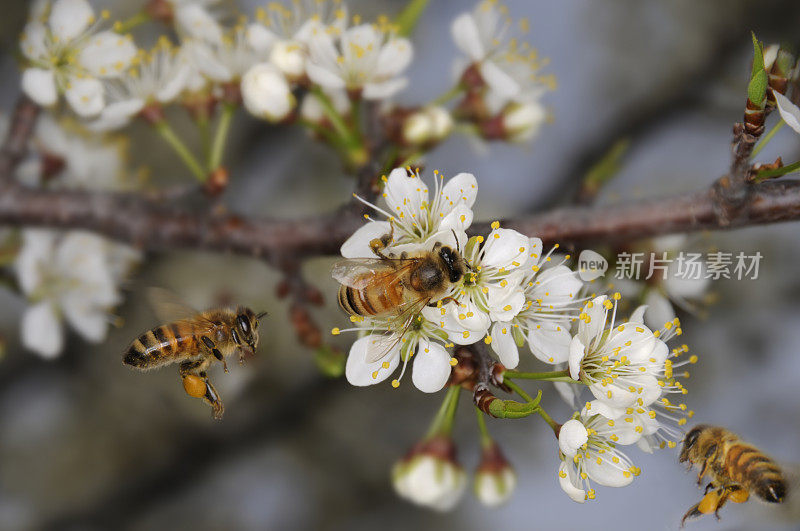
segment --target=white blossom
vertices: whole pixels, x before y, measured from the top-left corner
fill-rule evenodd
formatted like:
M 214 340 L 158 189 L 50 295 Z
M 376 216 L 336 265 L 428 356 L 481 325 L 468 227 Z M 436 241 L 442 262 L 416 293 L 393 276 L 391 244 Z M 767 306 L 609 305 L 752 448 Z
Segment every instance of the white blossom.
M 479 236 L 471 238 L 463 253 L 469 269 L 454 299 L 436 308 L 428 307 L 422 313 L 429 319 L 438 323 L 453 343 L 465 345 L 475 343 L 486 335 L 493 321 L 511 321 L 525 306 L 525 295 L 521 283 L 524 273 L 522 266 L 528 262 L 530 239 L 515 230 L 500 228 L 499 223 L 494 221 L 491 232 L 485 240 Z
M 172 8 L 174 23 L 179 34 L 184 38 L 193 38 L 217 44 L 222 42 L 224 32 L 210 8 L 221 0 L 165 0 Z
M 23 244 L 15 263 L 17 277 L 21 290 L 29 299 L 30 305 L 23 314 L 21 334 L 23 345 L 46 358 L 53 358 L 61 352 L 64 342 L 63 320 L 83 337 L 92 342 L 101 342 L 106 336 L 110 309 L 121 301 L 118 285 L 130 265 L 138 259 L 138 254 L 127 247 L 112 243 L 100 237 L 79 231 L 62 234 L 47 230 L 27 229 L 23 231 Z
M 476 472 L 473 485 L 474 494 L 482 504 L 491 507 L 497 507 L 508 501 L 516 488 L 517 480 L 514 470 L 503 454 L 498 445 L 493 441 L 482 448 L 481 461 Z
M 596 401 L 587 404 L 578 417 L 569 420 L 561 426 L 558 437 L 560 462 L 558 473 L 560 487 L 575 501 L 582 503 L 587 499 L 594 499 L 596 494 L 590 482 L 611 487 L 622 487 L 631 483 L 634 477 L 640 473 L 640 469 L 633 464 L 626 455 L 617 449 L 617 445 L 634 444 L 641 436 L 633 425 L 622 420 L 617 421 L 607 416 L 603 404 Z
M 397 36 L 388 29 L 383 29 L 371 24 L 363 24 L 343 30 L 340 36 L 331 31 L 315 30 L 309 43 L 309 59 L 306 68 L 307 74 L 314 83 L 330 89 L 346 89 L 351 92 L 357 92 L 366 99 L 383 99 L 391 97 L 406 86 L 408 80 L 401 76 L 412 60 L 413 52 L 411 42 L 407 39 Z
M 536 101 L 522 103 L 511 103 L 503 112 L 503 127 L 509 139 L 514 142 L 525 142 L 535 138 L 547 119 L 547 113 L 542 104 Z
M 629 322 L 620 324 L 615 323 L 618 294 L 614 294 L 614 303 L 605 296 L 600 296 L 588 302 L 579 316 L 578 330 L 570 343 L 569 368 L 571 377 L 586 384 L 596 398 L 610 407 L 619 408 L 650 405 L 666 392 L 683 393 L 687 392 L 672 373 L 678 366 L 696 361 L 694 357 L 689 360 L 674 362 L 674 358 L 685 352 L 678 348 L 671 352 L 664 341 L 682 333 L 678 320 L 666 323 L 662 329 L 653 332 L 642 323 L 644 306 L 633 313 Z
M 273 1 L 264 8 L 259 8 L 256 12 L 256 21 L 250 24 L 247 30 L 249 42 L 254 49 L 269 53 L 269 61 L 278 68 L 288 77 L 293 80 L 301 78 L 305 75 L 309 41 L 315 32 L 331 32 L 335 34 L 341 33 L 346 25 L 347 14 L 345 6 L 338 0 L 296 0 L 288 7 Z
M 63 120 L 59 122 L 48 114 L 43 114 L 37 121 L 31 144 L 31 153 L 17 168 L 16 175 L 19 180 L 30 186 L 46 185 L 56 188 L 78 188 L 98 190 L 122 190 L 125 186 L 125 159 L 127 155 L 126 144 L 123 140 L 89 135 L 73 122 Z
M 255 65 L 264 61 L 266 53 L 253 48 L 248 41 L 246 28 L 242 25 L 237 25 L 218 42 L 210 42 L 199 39 L 188 39 L 182 45 L 182 50 L 191 68 L 187 85 L 188 89 L 195 92 L 205 89 L 208 84 L 231 83 L 239 82 L 248 71 Z
M 436 178 L 432 198 L 427 185 L 420 179 L 418 173 L 409 174 L 405 168 L 395 168 L 386 179 L 382 195 L 386 205 L 386 211 L 372 204 L 366 203 L 389 221 L 370 221 L 354 233 L 341 247 L 341 253 L 345 258 L 375 257 L 369 246 L 370 240 L 392 233 L 393 239 L 390 250 L 400 253 L 407 245 L 420 244 L 429 250 L 437 240 L 462 249 L 467 239 L 465 230 L 471 225 L 473 219 L 472 206 L 477 195 L 477 182 L 473 174 L 459 173 L 445 183 L 443 175 L 435 171 Z
M 99 20 L 87 0 L 56 0 L 52 3 L 39 3 L 23 32 L 20 45 L 28 64 L 22 75 L 22 88 L 31 99 L 44 107 L 56 104 L 59 93 L 63 93 L 71 107 L 79 116 L 88 117 L 99 114 L 105 106 L 105 92 L 101 80 L 119 76 L 129 66 L 136 55 L 137 51 L 129 36 L 125 36 L 106 30 L 100 32 L 101 20 L 109 16 L 104 12 Z
M 249 69 L 242 79 L 241 90 L 244 104 L 248 111 L 255 116 L 274 122 L 284 119 L 291 113 L 295 106 L 296 102 L 288 82 L 279 69 L 269 63 L 260 63 Z
M 123 127 L 146 106 L 152 104 L 165 105 L 174 101 L 186 87 L 191 73 L 191 69 L 185 54 L 171 44 L 166 38 L 162 38 L 154 49 L 149 52 L 142 51 L 137 64 L 118 79 L 109 84 L 110 101 L 96 120 L 89 125 L 90 129 L 97 131 L 107 131 Z
M 577 317 L 584 302 L 579 296 L 583 285 L 576 273 L 562 263 L 551 266 L 551 255 L 556 246 L 547 254 L 543 253 L 541 239 L 529 238 L 528 259 L 522 268 L 520 282 L 524 295 L 524 303 L 520 311 L 510 319 L 495 322 L 492 326 L 488 340 L 502 363 L 508 368 L 515 368 L 519 361 L 519 347 L 527 341 L 531 351 L 539 360 L 552 365 L 566 362 L 569 356 L 570 334 L 572 323 Z
M 316 124 L 324 123 L 327 119 L 323 104 L 315 93 L 307 93 L 303 98 L 300 108 L 300 113 L 303 119 L 309 122 Z M 337 113 L 343 116 L 349 114 L 351 109 L 351 103 L 349 98 L 344 90 L 337 90 L 323 89 L 324 93 Z

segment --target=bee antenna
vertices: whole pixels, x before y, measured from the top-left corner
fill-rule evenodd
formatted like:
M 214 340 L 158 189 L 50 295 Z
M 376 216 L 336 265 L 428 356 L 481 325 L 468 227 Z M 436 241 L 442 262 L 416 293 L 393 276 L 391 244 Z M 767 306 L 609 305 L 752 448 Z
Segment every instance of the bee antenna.
M 453 233 L 456 244 L 456 249 L 459 253 L 460 255 L 461 251 L 460 248 L 460 244 L 454 229 L 451 229 L 452 234 Z
M 256 319 L 259 320 L 263 317 L 268 315 L 268 312 L 264 311 L 265 312 L 261 312 L 256 315 Z

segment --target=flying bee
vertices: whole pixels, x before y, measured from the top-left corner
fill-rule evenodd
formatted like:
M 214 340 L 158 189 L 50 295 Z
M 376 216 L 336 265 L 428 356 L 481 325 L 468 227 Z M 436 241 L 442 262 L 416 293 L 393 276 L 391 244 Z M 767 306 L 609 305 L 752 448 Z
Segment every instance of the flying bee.
M 192 397 L 200 398 L 211 407 L 215 419 L 222 419 L 224 407 L 220 396 L 207 375 L 207 369 L 217 361 L 223 363 L 224 371 L 228 372 L 226 358 L 238 351 L 240 365 L 247 358 L 254 355 L 259 339 L 258 328 L 260 319 L 265 313 L 255 314 L 251 309 L 241 306 L 234 308 L 217 308 L 199 312 L 173 300 L 168 292 L 152 289 L 149 295 L 159 316 L 168 323 L 145 332 L 132 342 L 123 356 L 123 364 L 145 371 L 180 362 L 179 371 L 185 392 Z
M 706 487 L 703 499 L 689 509 L 682 519 L 682 526 L 686 519 L 696 517 L 713 512 L 719 519 L 719 511 L 729 499 L 739 504 L 747 501 L 751 493 L 768 503 L 780 503 L 784 501 L 787 489 L 787 483 L 782 470 L 774 461 L 754 446 L 743 441 L 735 434 L 725 428 L 707 425 L 698 425 L 686 434 L 679 460 L 699 467 L 698 486 L 702 483 L 703 477 L 707 474 L 711 476 L 711 481 Z

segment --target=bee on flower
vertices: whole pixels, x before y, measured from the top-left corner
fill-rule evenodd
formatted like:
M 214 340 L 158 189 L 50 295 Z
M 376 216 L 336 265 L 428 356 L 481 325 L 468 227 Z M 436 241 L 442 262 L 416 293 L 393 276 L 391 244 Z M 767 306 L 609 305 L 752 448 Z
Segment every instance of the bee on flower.
M 129 67 L 136 56 L 137 50 L 130 37 L 107 30 L 101 30 L 104 22 L 109 16 L 105 11 L 98 17 L 87 0 L 56 0 L 52 2 L 34 2 L 31 18 L 21 36 L 20 46 L 27 63 L 22 76 L 22 90 L 38 104 L 47 107 L 57 104 L 59 94 L 63 94 L 73 111 L 81 117 L 97 116 L 106 106 L 106 96 L 102 80 L 119 77 Z

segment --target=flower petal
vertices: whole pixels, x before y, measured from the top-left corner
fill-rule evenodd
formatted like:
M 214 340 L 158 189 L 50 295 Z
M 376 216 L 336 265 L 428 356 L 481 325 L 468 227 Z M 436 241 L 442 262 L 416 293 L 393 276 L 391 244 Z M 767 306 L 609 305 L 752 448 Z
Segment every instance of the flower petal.
M 419 390 L 426 393 L 433 393 L 442 389 L 449 378 L 451 372 L 450 355 L 440 344 L 431 342 L 425 339 L 421 339 L 419 343 L 417 353 L 413 363 L 412 381 Z
M 344 243 L 340 249 L 341 255 L 346 258 L 375 258 L 375 254 L 369 244 L 374 239 L 378 239 L 391 233 L 391 223 L 382 221 L 372 221 L 357 229 Z
M 376 68 L 374 75 L 380 78 L 392 77 L 402 72 L 408 67 L 412 60 L 413 56 L 413 47 L 410 41 L 404 38 L 393 38 L 382 47 L 378 56 Z
M 402 77 L 400 78 L 394 78 L 380 82 L 372 82 L 364 84 L 362 95 L 364 99 L 371 100 L 386 99 L 393 96 L 405 88 L 408 84 L 408 79 Z
M 32 60 L 36 60 L 46 58 L 47 54 L 46 38 L 47 34 L 47 30 L 44 24 L 38 20 L 31 20 L 25 27 L 21 36 L 20 45 L 22 51 L 26 58 Z
M 584 317 L 579 321 L 577 334 L 585 345 L 591 346 L 593 341 L 598 335 L 602 333 L 606 325 L 606 311 L 604 307 L 604 302 L 608 299 L 604 294 L 586 303 L 581 313 Z
M 54 105 L 58 99 L 58 95 L 53 71 L 37 68 L 26 68 L 23 73 L 21 83 L 21 87 L 25 94 L 33 100 L 38 105 L 46 107 Z
M 491 335 L 492 339 L 491 346 L 495 353 L 497 354 L 500 361 L 507 369 L 514 369 L 519 364 L 519 351 L 512 333 L 511 323 L 495 322 L 492 327 Z
M 575 456 L 577 452 L 588 440 L 588 432 L 583 423 L 575 419 L 571 419 L 562 425 L 558 437 L 558 442 L 560 451 L 569 457 Z
M 345 369 L 346 378 L 351 385 L 358 386 L 367 386 L 382 382 L 396 369 L 400 361 L 399 350 L 397 346 L 387 349 L 393 344 L 392 340 L 383 335 L 369 335 L 355 341 L 351 347 Z M 387 350 L 386 355 L 374 361 L 367 361 L 374 358 L 375 350 Z
M 223 39 L 223 32 L 221 27 L 210 13 L 198 2 L 182 2 L 174 14 L 176 24 L 180 30 L 194 38 L 201 39 L 215 44 L 222 43 Z
M 551 364 L 562 363 L 568 361 L 570 357 L 570 348 L 572 341 L 572 337 L 569 332 L 569 328 L 568 321 L 560 322 L 543 321 L 530 329 L 527 339 L 531 350 L 535 357 L 544 362 Z
M 657 289 L 648 289 L 644 302 L 648 309 L 645 315 L 645 323 L 655 329 L 659 329 L 667 322 L 671 322 L 675 317 L 675 313 L 671 302 Z
M 105 105 L 105 99 L 103 85 L 98 79 L 92 78 L 80 78 L 74 77 L 70 79 L 69 85 L 65 93 L 65 97 L 72 108 L 76 113 L 82 117 L 90 117 L 99 114 L 103 109 Z
M 58 319 L 52 305 L 48 302 L 44 301 L 26 309 L 22 316 L 21 331 L 21 339 L 24 346 L 45 358 L 50 359 L 54 358 L 63 350 L 63 333 L 61 324 Z
M 49 25 L 54 37 L 57 37 L 60 43 L 67 43 L 84 32 L 95 19 L 94 11 L 87 0 L 56 0 L 53 4 L 50 12 L 49 21 Z
M 776 91 L 773 91 L 777 104 L 778 109 L 782 118 L 795 132 L 800 133 L 800 108 L 792 103 L 788 98 Z
M 120 75 L 130 65 L 137 53 L 137 49 L 130 38 L 111 31 L 103 31 L 91 37 L 83 46 L 78 57 L 79 63 L 95 76 L 103 77 Z
M 471 13 L 462 13 L 455 18 L 451 25 L 451 35 L 458 48 L 470 58 L 474 62 L 480 61 L 484 58 L 486 51 L 483 47 L 478 28 Z
M 395 168 L 388 177 L 384 189 L 384 198 L 387 204 L 389 213 L 399 218 L 412 219 L 420 216 L 422 204 L 428 202 L 428 189 L 424 182 L 415 174 L 409 175 L 405 168 Z
M 508 270 L 516 268 L 527 262 L 528 256 L 528 246 L 530 242 L 528 237 L 512 229 L 507 229 L 499 228 L 491 230 L 481 251 L 482 252 L 481 267 L 487 267 L 504 268 Z
M 441 193 L 447 202 L 454 202 L 453 206 L 464 205 L 469 208 L 473 206 L 477 196 L 478 188 L 477 181 L 473 174 L 462 172 L 449 179 L 442 188 Z
M 580 379 L 581 362 L 585 356 L 585 347 L 578 336 L 572 338 L 570 345 L 570 349 L 568 362 L 571 378 L 577 381 Z
M 558 474 L 559 478 L 559 484 L 563 491 L 574 501 L 580 503 L 584 503 L 586 499 L 586 491 L 578 487 L 577 474 L 572 465 L 565 462 L 561 461 L 559 466 L 559 470 Z
M 633 474 L 629 471 L 624 469 L 622 465 L 613 463 L 613 457 L 620 457 L 620 463 L 628 462 L 626 457 L 612 449 L 602 456 L 596 455 L 590 455 L 584 462 L 589 477 L 601 485 L 611 487 L 622 487 L 630 484 L 633 480 Z

